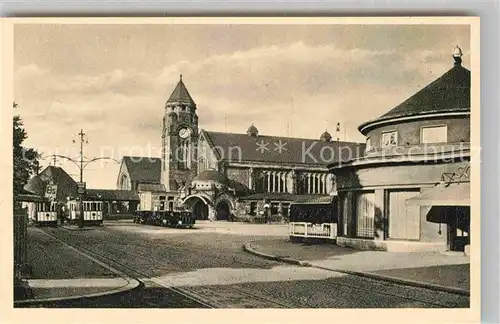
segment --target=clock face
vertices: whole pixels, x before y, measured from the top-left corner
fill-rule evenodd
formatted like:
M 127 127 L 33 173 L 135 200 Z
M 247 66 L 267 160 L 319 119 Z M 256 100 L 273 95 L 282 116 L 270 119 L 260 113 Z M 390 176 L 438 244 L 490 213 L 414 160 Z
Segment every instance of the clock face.
M 184 139 L 188 138 L 191 132 L 192 131 L 188 128 L 181 128 L 179 131 L 179 137 L 183 138 Z

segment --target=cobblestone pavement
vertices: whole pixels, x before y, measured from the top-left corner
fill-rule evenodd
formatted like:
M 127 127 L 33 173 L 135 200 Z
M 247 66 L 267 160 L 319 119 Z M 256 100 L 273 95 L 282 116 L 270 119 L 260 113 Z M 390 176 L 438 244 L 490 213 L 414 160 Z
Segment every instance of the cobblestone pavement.
M 32 266 L 32 270 L 27 282 L 32 293 L 31 298 L 38 301 L 42 300 L 58 298 L 73 298 L 88 295 L 102 294 L 110 292 L 129 288 L 133 281 L 135 285 L 139 284 L 134 280 L 129 281 L 97 263 L 48 234 L 44 230 L 29 226 L 28 232 L 27 257 Z
M 236 224 L 226 225 L 231 230 L 180 230 L 124 223 L 113 225 L 106 225 L 93 230 L 80 232 L 49 228 L 45 230 L 69 244 L 97 254 L 117 267 L 144 282 L 144 288 L 119 296 L 104 297 L 97 300 L 81 301 L 53 305 L 53 307 L 204 307 L 227 308 L 381 308 L 412 307 L 469 307 L 469 301 L 467 297 L 419 288 L 414 288 L 313 268 L 288 265 L 250 255 L 242 250 L 242 245 L 247 242 L 267 238 L 281 238 L 272 234 L 280 231 L 270 230 L 267 236 L 256 236 L 253 229 L 246 230 L 242 227 L 251 225 Z

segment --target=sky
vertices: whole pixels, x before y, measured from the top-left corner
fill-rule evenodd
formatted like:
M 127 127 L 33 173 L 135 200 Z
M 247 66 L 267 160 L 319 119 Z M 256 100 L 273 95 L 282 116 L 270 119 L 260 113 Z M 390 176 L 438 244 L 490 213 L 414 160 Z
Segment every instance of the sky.
M 463 65 L 470 70 L 470 26 L 450 25 L 152 25 L 58 25 L 41 24 L 36 25 L 16 25 L 14 31 L 14 97 L 18 107 L 14 112 L 22 117 L 28 136 L 25 145 L 35 148 L 45 156 L 57 154 L 78 158 L 78 134 L 82 128 L 87 135 L 84 154 L 87 159 L 106 156 L 119 160 L 125 155 L 160 156 L 161 130 L 165 104 L 182 74 L 184 82 L 197 105 L 200 129 L 242 133 L 253 123 L 261 134 L 310 138 L 318 138 L 326 129 L 336 138 L 336 124 L 341 123 L 340 140 L 364 142 L 364 138 L 356 129 L 362 122 L 377 118 L 447 71 L 453 66 L 452 51 L 457 44 L 464 52 Z M 119 167 L 118 162 L 101 160 L 85 167 L 84 178 L 89 188 L 115 188 Z M 56 163 L 78 180 L 78 168 L 70 162 L 59 159 Z M 44 167 L 53 161 L 47 158 L 40 162 Z

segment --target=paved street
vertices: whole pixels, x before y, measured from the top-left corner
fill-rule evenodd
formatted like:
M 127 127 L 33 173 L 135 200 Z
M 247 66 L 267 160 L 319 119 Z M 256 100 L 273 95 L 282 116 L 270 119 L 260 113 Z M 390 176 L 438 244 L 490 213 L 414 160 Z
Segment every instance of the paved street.
M 314 268 L 294 266 L 260 258 L 243 251 L 242 244 L 264 238 L 278 238 L 286 235 L 286 226 L 253 225 L 230 223 L 201 223 L 193 230 L 172 229 L 133 224 L 128 222 L 113 222 L 92 230 L 82 231 L 72 231 L 61 228 L 43 228 L 45 232 L 141 281 L 143 285 L 139 288 L 118 296 L 101 297 L 96 299 L 53 303 L 51 307 L 166 307 L 270 308 L 384 308 L 407 307 L 468 307 L 469 301 L 468 297 L 421 288 L 411 287 Z M 77 267 L 80 265 L 63 263 L 65 267 Z M 34 269 L 38 262 L 33 260 Z

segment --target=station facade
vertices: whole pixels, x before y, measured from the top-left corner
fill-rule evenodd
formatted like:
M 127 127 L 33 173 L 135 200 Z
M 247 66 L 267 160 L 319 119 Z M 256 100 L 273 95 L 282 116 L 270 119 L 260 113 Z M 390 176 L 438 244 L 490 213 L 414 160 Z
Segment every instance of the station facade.
M 327 130 L 316 139 L 295 138 L 261 135 L 255 125 L 250 125 L 246 132 L 238 133 L 219 132 L 200 129 L 198 124 L 197 107 L 181 77 L 179 81 L 165 105 L 162 126 L 162 152 L 160 158 L 124 156 L 118 176 L 117 189 L 138 191 L 141 202 L 139 208 L 143 210 L 166 210 L 185 209 L 192 210 L 198 219 L 214 218 L 219 220 L 238 219 L 257 217 L 264 214 L 284 218 L 288 216 L 289 206 L 294 201 L 335 195 L 336 189 L 335 176 L 328 171 L 327 164 L 339 161 L 347 156 L 362 154 L 365 148 L 364 143 L 334 141 Z

